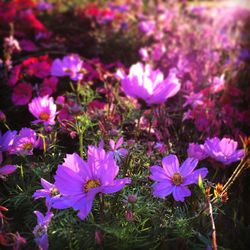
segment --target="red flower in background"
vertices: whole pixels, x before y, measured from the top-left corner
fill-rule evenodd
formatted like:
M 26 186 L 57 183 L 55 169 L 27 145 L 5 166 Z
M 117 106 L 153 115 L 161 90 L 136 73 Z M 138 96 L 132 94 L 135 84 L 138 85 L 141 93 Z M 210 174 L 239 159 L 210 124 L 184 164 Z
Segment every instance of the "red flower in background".
M 18 106 L 20 105 L 24 105 L 28 104 L 30 100 L 32 97 L 32 85 L 28 83 L 22 82 L 24 83 L 19 83 L 14 89 L 13 93 L 12 94 L 12 102 L 15 103 L 13 104 Z

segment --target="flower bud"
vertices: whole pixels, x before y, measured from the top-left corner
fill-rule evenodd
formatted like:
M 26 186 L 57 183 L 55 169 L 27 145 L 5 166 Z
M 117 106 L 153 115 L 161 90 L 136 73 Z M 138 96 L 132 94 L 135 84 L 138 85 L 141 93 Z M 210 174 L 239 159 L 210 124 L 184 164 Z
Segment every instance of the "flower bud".
M 4 113 L 0 110 L 0 122 L 4 122 L 6 119 L 6 117 Z
M 128 222 L 130 222 L 134 221 L 135 217 L 134 219 L 134 213 L 130 210 L 129 210 L 125 212 L 125 217 Z
M 103 236 L 101 231 L 100 230 L 96 230 L 95 233 L 95 243 L 98 245 L 102 245 L 103 240 Z
M 128 202 L 131 203 L 136 203 L 137 199 L 137 196 L 135 195 L 129 195 L 128 198 Z

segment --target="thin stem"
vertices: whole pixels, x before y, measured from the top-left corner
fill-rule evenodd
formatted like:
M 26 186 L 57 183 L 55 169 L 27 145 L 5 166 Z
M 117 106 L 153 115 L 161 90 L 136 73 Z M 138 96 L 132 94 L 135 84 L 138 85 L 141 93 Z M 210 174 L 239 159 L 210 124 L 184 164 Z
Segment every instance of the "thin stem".
M 83 151 L 83 133 L 84 132 L 80 131 L 79 136 L 79 150 L 81 158 L 83 159 L 84 156 Z
M 100 224 L 103 224 L 104 222 L 104 197 L 102 193 L 100 193 L 98 197 L 99 199 L 100 213 Z
M 207 202 L 209 210 L 210 218 L 212 226 L 212 248 L 213 250 L 217 250 L 216 232 L 215 221 L 214 223 L 213 213 L 212 204 L 210 198 L 210 190 L 206 195 Z
M 99 203 L 100 215 L 99 219 L 100 217 L 100 224 L 103 224 L 104 222 L 104 195 L 101 193 L 99 193 L 98 197 Z M 102 250 L 104 249 L 103 242 L 102 240 L 99 245 L 100 249 Z
M 241 165 L 241 169 L 240 167 L 237 172 L 236 172 L 234 176 L 233 175 L 230 177 L 230 181 L 227 182 L 226 185 L 227 183 L 226 187 L 223 188 L 222 194 L 223 194 L 229 189 L 236 179 L 242 172 L 244 170 L 247 163 L 248 162 L 244 162 L 244 163 L 245 164 Z
M 227 191 L 228 189 L 228 185 L 232 186 L 231 185 L 233 184 L 229 184 L 233 181 L 234 181 L 244 168 L 246 162 L 247 162 L 249 155 L 250 154 L 246 154 L 246 156 L 244 158 L 236 168 L 235 170 L 228 180 L 224 186 L 223 191 L 226 189 Z

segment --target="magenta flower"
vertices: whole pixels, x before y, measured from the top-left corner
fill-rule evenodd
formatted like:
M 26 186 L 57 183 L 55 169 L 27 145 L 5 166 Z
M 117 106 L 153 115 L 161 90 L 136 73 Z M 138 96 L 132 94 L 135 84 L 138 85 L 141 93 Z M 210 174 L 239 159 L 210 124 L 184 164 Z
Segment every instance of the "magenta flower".
M 12 154 L 28 155 L 32 155 L 33 153 L 33 149 L 37 147 L 39 142 L 35 131 L 29 128 L 22 128 L 19 133 L 15 138 L 13 143 L 13 147 L 11 151 Z
M 91 210 L 93 201 L 97 193 L 111 194 L 120 190 L 126 185 L 130 183 L 130 179 L 126 178 L 120 179 L 115 179 L 119 171 L 119 169 L 111 153 L 106 153 L 102 147 L 96 147 L 91 145 L 88 149 L 88 161 L 86 162 L 77 154 L 67 155 L 63 164 L 58 166 L 55 178 L 55 185 L 61 194 L 66 204 L 70 204 L 71 207 L 78 211 L 78 215 L 81 220 L 85 219 Z
M 49 62 L 45 61 L 38 61 L 33 63 L 28 66 L 28 70 L 30 75 L 33 75 L 37 77 L 42 79 L 48 77 L 50 74 L 51 67 Z
M 11 71 L 11 73 L 8 80 L 8 85 L 12 87 L 15 86 L 19 79 L 21 70 L 21 65 L 16 65 L 18 66 L 14 66 Z
M 32 85 L 28 83 L 22 82 L 24 83 L 19 83 L 14 89 L 12 95 L 12 102 L 17 106 L 21 105 L 25 105 L 29 103 L 29 102 L 32 97 Z
M 186 187 L 191 184 L 198 184 L 198 178 L 200 175 L 203 179 L 207 175 L 208 171 L 206 168 L 201 168 L 197 170 L 194 170 L 198 164 L 198 160 L 191 158 L 187 158 L 184 162 L 180 168 L 178 158 L 174 155 L 171 154 L 163 158 L 162 163 L 163 169 L 159 166 L 152 166 L 150 169 L 151 173 L 150 178 L 158 182 L 153 185 L 154 190 L 153 195 L 162 198 L 171 194 L 172 193 L 175 200 L 183 202 L 185 197 L 191 196 L 191 191 Z
M 167 78 L 164 79 L 163 73 L 159 70 L 153 70 L 150 65 L 145 65 L 145 67 L 142 63 L 138 63 L 131 66 L 129 73 L 129 75 L 125 75 L 124 73 L 120 72 L 118 73 L 121 80 L 121 85 L 123 90 L 128 96 L 144 100 L 148 105 L 159 104 L 163 103 L 170 97 L 174 96 L 180 89 L 181 84 L 180 83 L 176 76 L 175 68 L 171 70 Z
M 62 60 L 58 59 L 55 59 L 52 64 L 51 69 L 51 75 L 54 76 L 62 77 L 64 76 L 68 76 L 72 79 L 71 80 L 77 81 L 82 79 L 83 77 L 83 72 L 82 70 L 83 62 L 78 55 L 72 54 L 73 55 L 65 56 Z
M 202 160 L 208 157 L 208 155 L 205 150 L 204 145 L 195 143 L 189 143 L 188 152 L 188 157 L 190 158 L 194 158 L 198 160 Z
M 41 184 L 43 188 L 43 189 L 37 189 L 33 195 L 34 199 L 45 198 L 46 202 L 46 205 L 49 211 L 51 208 L 51 207 L 60 209 L 64 209 L 69 207 L 61 198 L 61 196 L 58 190 L 55 186 L 55 185 L 49 182 L 42 178 L 41 179 Z
M 39 90 L 39 94 L 40 96 L 44 96 L 48 95 L 49 96 L 53 94 L 57 90 L 58 78 L 54 77 L 49 77 L 44 79 L 42 84 L 41 85 Z
M 126 148 L 121 148 L 121 146 L 123 143 L 123 137 L 120 137 L 116 143 L 115 142 L 115 141 L 111 139 L 109 142 L 109 143 L 111 150 L 110 152 L 112 153 L 114 158 L 118 161 L 122 160 L 121 159 L 121 157 L 125 157 L 128 153 L 128 150 L 124 149 Z
M 29 103 L 29 111 L 38 119 L 32 122 L 35 124 L 40 123 L 42 123 L 45 125 L 51 125 L 55 124 L 56 108 L 56 106 L 52 97 L 45 96 L 43 97 L 38 97 L 33 99 L 31 103 Z
M 53 213 L 51 212 L 47 212 L 45 216 L 40 212 L 38 211 L 34 211 L 34 212 L 37 217 L 37 224 L 33 231 L 33 235 L 34 233 L 36 243 L 39 249 L 40 250 L 47 250 L 49 245 L 48 242 L 48 237 L 47 232 L 49 224 L 53 216 Z
M 221 162 L 226 165 L 227 165 L 233 162 L 241 160 L 244 156 L 244 151 L 243 149 L 239 150 L 236 150 L 238 145 L 239 144 L 235 141 L 231 139 L 227 138 L 220 139 L 216 137 L 215 137 L 211 139 L 207 138 L 204 145 L 205 150 L 209 157 Z

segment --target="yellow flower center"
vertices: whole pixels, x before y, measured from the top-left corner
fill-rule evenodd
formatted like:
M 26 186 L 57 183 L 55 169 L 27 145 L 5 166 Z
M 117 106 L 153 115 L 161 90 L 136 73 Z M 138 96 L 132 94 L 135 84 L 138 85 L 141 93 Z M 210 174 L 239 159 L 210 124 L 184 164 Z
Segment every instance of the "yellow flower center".
M 59 193 L 59 192 L 57 188 L 53 187 L 50 191 L 51 195 L 54 196 L 58 195 Z
M 46 121 L 49 119 L 50 115 L 46 112 L 41 112 L 39 116 L 40 119 Z
M 24 150 L 31 150 L 33 148 L 33 144 L 30 142 L 28 142 L 24 144 L 22 148 Z
M 84 188 L 83 187 L 85 193 L 86 193 L 88 192 L 90 188 L 95 188 L 100 186 L 100 181 L 96 179 L 91 179 L 89 180 L 85 183 Z
M 178 186 L 178 185 L 182 184 L 183 180 L 183 178 L 180 173 L 174 173 L 172 177 L 172 180 L 174 184 Z

